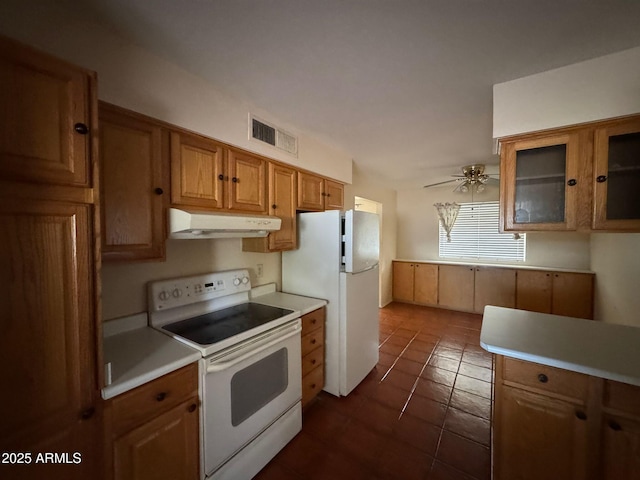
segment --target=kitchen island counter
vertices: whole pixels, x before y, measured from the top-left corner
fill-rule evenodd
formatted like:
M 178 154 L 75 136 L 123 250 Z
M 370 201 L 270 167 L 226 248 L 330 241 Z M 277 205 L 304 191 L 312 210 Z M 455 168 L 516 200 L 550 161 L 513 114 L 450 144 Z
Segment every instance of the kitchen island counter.
M 640 328 L 560 316 L 492 306 L 486 306 L 484 312 L 480 344 L 486 350 L 495 354 L 564 369 L 615 381 L 640 386 L 640 347 Z

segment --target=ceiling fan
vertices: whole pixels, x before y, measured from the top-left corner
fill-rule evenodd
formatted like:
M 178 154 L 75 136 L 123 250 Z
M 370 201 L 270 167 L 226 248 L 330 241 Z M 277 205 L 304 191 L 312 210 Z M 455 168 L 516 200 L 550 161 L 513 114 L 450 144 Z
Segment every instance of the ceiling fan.
M 458 177 L 452 180 L 426 185 L 422 188 L 427 188 L 450 183 L 458 182 L 458 186 L 452 191 L 456 192 L 467 193 L 473 188 L 476 192 L 480 193 L 485 190 L 485 185 L 490 184 L 498 183 L 498 181 L 495 177 L 485 173 L 485 164 L 476 164 L 462 167 L 462 175 L 450 175 L 453 177 Z

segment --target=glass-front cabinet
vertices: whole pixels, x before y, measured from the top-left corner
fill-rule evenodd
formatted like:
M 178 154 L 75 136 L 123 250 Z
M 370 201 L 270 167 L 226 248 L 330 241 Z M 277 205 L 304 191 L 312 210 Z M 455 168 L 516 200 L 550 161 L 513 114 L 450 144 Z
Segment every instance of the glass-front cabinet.
M 576 230 L 579 174 L 579 135 L 575 133 L 564 134 L 543 136 L 506 142 L 502 146 L 501 171 L 501 191 L 503 211 L 503 230 L 522 230 L 526 231 L 545 230 Z
M 595 178 L 594 185 L 595 198 L 593 223 L 595 229 L 614 230 L 640 230 L 640 118 L 636 117 L 600 128 L 596 128 L 594 134 L 594 174 Z

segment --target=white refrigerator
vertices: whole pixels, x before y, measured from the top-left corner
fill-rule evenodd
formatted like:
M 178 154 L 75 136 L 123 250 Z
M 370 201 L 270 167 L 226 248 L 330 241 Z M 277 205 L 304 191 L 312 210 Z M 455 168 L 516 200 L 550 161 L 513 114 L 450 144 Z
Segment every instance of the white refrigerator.
M 324 390 L 336 396 L 347 396 L 378 363 L 379 326 L 378 321 L 379 295 L 379 216 L 372 213 L 350 210 L 345 212 L 337 211 L 302 213 L 298 215 L 299 249 L 282 253 L 282 292 L 327 299 L 325 338 L 325 385 Z

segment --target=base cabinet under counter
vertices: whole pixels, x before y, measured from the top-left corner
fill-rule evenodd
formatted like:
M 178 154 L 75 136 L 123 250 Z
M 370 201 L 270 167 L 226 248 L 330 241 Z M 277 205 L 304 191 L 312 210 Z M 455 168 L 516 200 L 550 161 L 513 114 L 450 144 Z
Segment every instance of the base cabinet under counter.
M 324 339 L 325 331 L 324 327 L 325 319 L 325 308 L 323 307 L 302 316 L 302 335 L 301 340 L 302 374 L 302 405 L 303 407 L 310 403 L 324 387 Z
M 493 452 L 493 480 L 530 480 L 551 479 L 592 480 L 640 480 L 640 387 L 556 368 L 496 355 Z
M 105 406 L 107 459 L 108 471 L 104 478 L 118 480 L 199 480 L 199 419 L 198 374 L 197 363 L 189 365 L 108 400 Z

